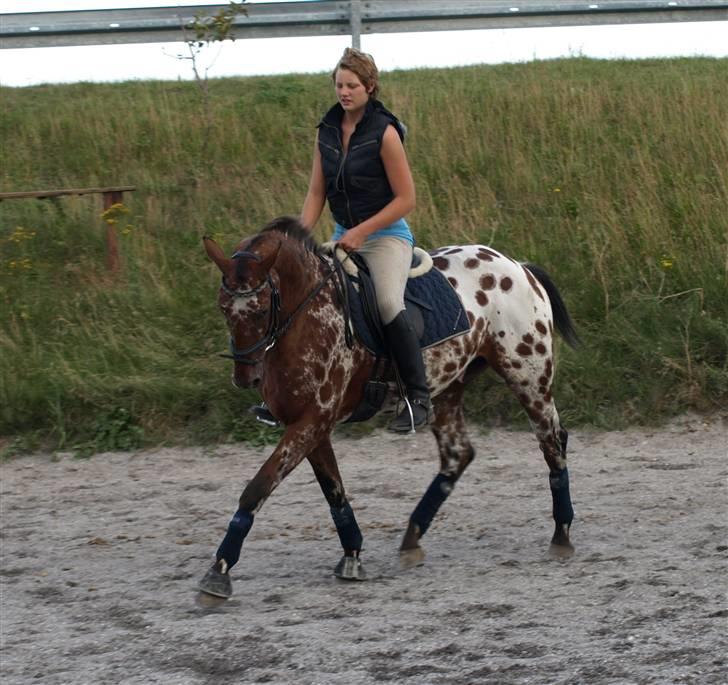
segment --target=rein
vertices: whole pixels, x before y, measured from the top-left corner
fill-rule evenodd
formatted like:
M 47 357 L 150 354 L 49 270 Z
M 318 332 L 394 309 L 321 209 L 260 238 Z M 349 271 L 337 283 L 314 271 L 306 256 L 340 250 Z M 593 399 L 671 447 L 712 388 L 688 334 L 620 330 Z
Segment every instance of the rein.
M 335 291 L 341 302 L 344 290 L 341 271 L 333 265 L 328 264 L 322 256 L 318 255 L 322 263 L 329 267 L 329 271 L 318 284 L 296 308 L 285 321 L 280 322 L 281 302 L 280 293 L 269 273 L 263 282 L 254 288 L 244 291 L 230 289 L 223 276 L 221 287 L 230 296 L 236 298 L 251 297 L 259 293 L 266 287 L 271 288 L 271 298 L 270 313 L 266 332 L 262 339 L 242 350 L 236 347 L 232 335 L 229 340 L 230 354 L 220 354 L 221 357 L 232 359 L 236 362 L 248 365 L 254 365 L 260 362 L 247 356 L 263 348 L 263 354 L 273 348 L 281 337 L 286 333 L 295 319 L 317 296 L 332 277 L 337 276 L 340 282 L 335 284 Z M 250 252 L 240 251 L 233 254 L 232 258 L 246 257 L 260 261 L 259 256 Z M 347 326 L 347 343 L 351 348 L 350 332 Z

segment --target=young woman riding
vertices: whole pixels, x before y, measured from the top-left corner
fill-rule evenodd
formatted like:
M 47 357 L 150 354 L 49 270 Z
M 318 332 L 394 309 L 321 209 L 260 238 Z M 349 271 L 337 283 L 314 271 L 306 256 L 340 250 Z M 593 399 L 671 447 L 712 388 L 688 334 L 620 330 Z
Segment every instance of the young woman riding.
M 415 187 L 403 144 L 406 127 L 378 101 L 378 70 L 372 56 L 348 47 L 332 73 L 338 102 L 319 121 L 309 186 L 302 208 L 301 221 L 308 230 L 312 230 L 320 218 L 327 199 L 335 222 L 334 241 L 347 252 L 356 251 L 367 264 L 376 289 L 378 310 L 384 327 L 385 337 L 407 392 L 410 409 L 406 406 L 388 427 L 395 432 L 404 432 L 428 424 L 432 409 L 419 342 L 405 309 L 404 293 L 412 258 L 414 238 L 404 217 L 415 207 Z

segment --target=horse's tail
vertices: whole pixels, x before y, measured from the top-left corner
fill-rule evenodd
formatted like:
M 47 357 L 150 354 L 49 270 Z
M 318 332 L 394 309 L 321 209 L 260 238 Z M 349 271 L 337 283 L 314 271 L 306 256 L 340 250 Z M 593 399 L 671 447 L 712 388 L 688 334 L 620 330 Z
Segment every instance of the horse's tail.
M 557 330 L 568 344 L 573 348 L 577 347 L 581 343 L 577 335 L 565 304 L 556 286 L 546 271 L 540 267 L 530 263 L 523 264 L 541 284 L 546 291 L 551 303 L 555 326 Z

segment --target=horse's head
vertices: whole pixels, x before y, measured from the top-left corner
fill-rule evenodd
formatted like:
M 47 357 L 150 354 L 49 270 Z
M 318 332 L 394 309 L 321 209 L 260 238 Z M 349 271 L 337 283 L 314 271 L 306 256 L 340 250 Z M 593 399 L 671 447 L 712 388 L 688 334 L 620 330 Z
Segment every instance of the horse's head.
M 209 237 L 202 238 L 208 256 L 218 267 L 223 275 L 217 303 L 225 317 L 230 333 L 230 355 L 235 362 L 232 380 L 236 387 L 257 387 L 261 380 L 263 356 L 277 321 L 280 303 L 277 289 L 269 271 L 277 259 L 281 244 L 281 239 L 271 234 L 261 234 L 238 244 L 238 248 L 231 258 L 226 257 L 221 248 Z

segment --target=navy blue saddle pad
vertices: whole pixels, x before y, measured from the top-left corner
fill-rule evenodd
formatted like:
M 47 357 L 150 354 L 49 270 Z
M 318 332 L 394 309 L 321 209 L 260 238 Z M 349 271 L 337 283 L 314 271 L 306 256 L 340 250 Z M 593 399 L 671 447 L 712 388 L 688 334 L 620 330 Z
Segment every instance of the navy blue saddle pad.
M 467 332 L 470 328 L 468 317 L 459 297 L 445 276 L 434 267 L 422 275 L 408 280 L 405 293 L 405 302 L 407 310 L 417 329 L 422 331 L 420 337 L 420 346 L 423 350 L 445 340 Z M 366 319 L 364 307 L 358 292 L 354 288 L 350 276 L 348 280 L 349 303 L 351 319 L 356 337 L 371 353 L 380 356 L 388 356 L 388 352 L 377 333 L 371 331 Z M 420 316 L 423 323 L 418 326 Z

